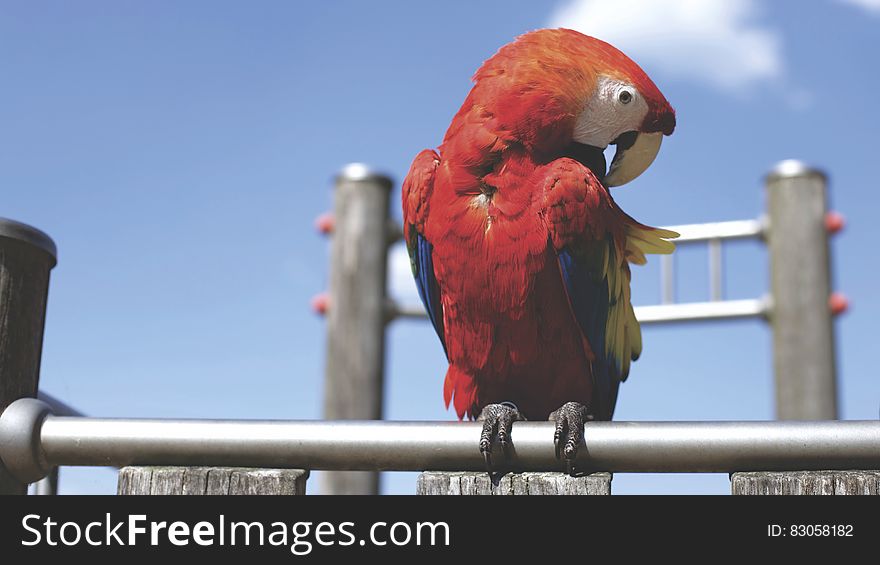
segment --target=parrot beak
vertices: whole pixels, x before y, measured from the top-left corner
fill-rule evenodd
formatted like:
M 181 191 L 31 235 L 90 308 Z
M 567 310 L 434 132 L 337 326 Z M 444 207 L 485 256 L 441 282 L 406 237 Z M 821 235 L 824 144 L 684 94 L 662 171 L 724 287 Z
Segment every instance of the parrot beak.
M 662 142 L 663 132 L 641 133 L 632 131 L 622 134 L 612 143 L 617 146 L 615 154 L 605 179 L 606 186 L 611 187 L 624 185 L 641 175 L 652 163 L 658 154 Z

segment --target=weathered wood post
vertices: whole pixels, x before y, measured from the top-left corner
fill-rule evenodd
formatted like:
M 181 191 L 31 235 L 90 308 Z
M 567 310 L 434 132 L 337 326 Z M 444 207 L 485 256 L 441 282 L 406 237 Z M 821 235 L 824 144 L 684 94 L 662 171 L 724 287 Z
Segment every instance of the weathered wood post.
M 336 179 L 334 202 L 335 224 L 331 247 L 331 268 L 327 322 L 328 337 L 324 403 L 324 417 L 328 419 L 382 419 L 384 357 L 385 349 L 387 249 L 389 242 L 389 201 L 393 180 L 358 163 L 344 168 Z M 326 475 L 323 491 L 329 494 L 377 494 L 379 486 L 378 474 L 373 472 L 333 472 Z
M 424 472 L 419 475 L 417 483 L 417 495 L 611 495 L 612 473 L 602 472 L 573 477 L 563 473 L 547 472 L 509 473 L 501 477 L 497 482 L 493 482 L 485 472 Z
M 831 287 L 828 235 L 825 225 L 827 179 L 824 173 L 797 161 L 789 160 L 778 164 L 766 178 L 766 191 L 769 215 L 768 247 L 770 256 L 773 303 L 771 321 L 773 330 L 774 370 L 776 385 L 776 414 L 778 419 L 820 420 L 837 418 L 837 402 L 833 322 L 829 302 Z
M 0 219 L 0 413 L 16 399 L 36 396 L 38 385 L 50 271 L 57 263 L 57 251 L 54 243 L 48 235 L 30 226 L 7 219 Z M 26 494 L 27 486 L 14 479 L 0 461 L 0 494 Z
M 132 466 L 120 469 L 117 491 L 119 495 L 305 495 L 309 471 L 297 469 L 270 469 L 219 467 L 188 467 Z
M 790 472 L 748 472 L 734 473 L 731 477 L 731 490 L 733 495 L 880 495 L 880 471 L 860 471 L 812 471 Z
M 773 332 L 777 419 L 817 420 L 837 418 L 836 368 L 833 317 L 829 302 L 831 283 L 828 233 L 825 222 L 827 210 L 827 178 L 824 173 L 797 161 L 780 162 L 766 178 L 769 227 L 767 241 L 770 255 L 773 302 L 771 321 Z M 808 495 L 857 494 L 880 494 L 878 479 L 880 473 L 869 471 L 806 471 L 802 472 L 757 472 L 731 474 L 731 491 L 736 495 L 802 494 Z

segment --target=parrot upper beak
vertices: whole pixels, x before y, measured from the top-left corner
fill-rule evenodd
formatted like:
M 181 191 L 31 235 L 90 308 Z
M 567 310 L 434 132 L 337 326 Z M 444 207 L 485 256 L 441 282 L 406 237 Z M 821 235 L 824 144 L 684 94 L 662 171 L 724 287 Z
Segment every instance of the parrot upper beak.
M 612 143 L 617 146 L 615 154 L 605 179 L 606 186 L 611 187 L 624 185 L 638 177 L 652 164 L 658 153 L 662 142 L 663 132 L 643 133 L 632 131 L 621 135 Z

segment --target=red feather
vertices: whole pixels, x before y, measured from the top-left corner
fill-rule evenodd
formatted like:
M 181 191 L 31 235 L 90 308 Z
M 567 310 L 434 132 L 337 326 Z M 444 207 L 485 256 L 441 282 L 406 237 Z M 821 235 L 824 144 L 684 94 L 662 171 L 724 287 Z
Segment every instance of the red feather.
M 569 30 L 543 30 L 522 36 L 489 59 L 474 76 L 475 85 L 449 127 L 438 153 L 423 151 L 416 159 L 403 187 L 405 230 L 414 230 L 432 245 L 433 275 L 439 287 L 445 343 L 450 364 L 443 387 L 446 406 L 452 402 L 459 417 L 475 418 L 486 404 L 511 400 L 529 419 L 546 419 L 549 413 L 569 401 L 590 403 L 593 391 L 591 362 L 596 358 L 573 313 L 560 272 L 556 251 L 579 237 L 614 237 L 624 248 L 626 218 L 591 171 L 574 160 L 561 158 L 572 137 L 574 122 L 602 74 L 628 77 L 641 91 L 652 109 L 649 118 L 665 125 L 675 115 L 652 81 L 631 60 L 608 44 Z

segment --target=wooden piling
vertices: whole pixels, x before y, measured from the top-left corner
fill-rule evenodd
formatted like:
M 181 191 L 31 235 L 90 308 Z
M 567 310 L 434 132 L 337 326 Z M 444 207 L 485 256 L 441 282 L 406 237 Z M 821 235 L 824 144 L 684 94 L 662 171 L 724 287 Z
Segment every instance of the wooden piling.
M 57 250 L 54 243 L 48 235 L 30 226 L 7 219 L 0 219 L 0 414 L 9 404 L 20 398 L 37 396 L 50 270 L 56 265 Z M 0 461 L 0 494 L 26 494 L 28 487 L 11 476 Z
M 328 336 L 324 404 L 324 417 L 328 419 L 382 419 L 384 357 L 385 349 L 387 248 L 389 244 L 389 203 L 392 179 L 371 171 L 362 165 L 348 165 L 337 178 L 334 197 L 335 224 L 331 247 L 331 266 L 327 328 Z M 328 494 L 378 494 L 378 474 L 373 472 L 331 472 L 326 475 L 322 491 Z
M 880 471 L 802 471 L 800 472 L 740 472 L 731 475 L 731 491 L 733 495 L 880 495 Z
M 417 495 L 610 495 L 612 475 L 608 473 L 598 473 L 573 477 L 563 473 L 547 472 L 509 473 L 501 477 L 497 482 L 493 482 L 485 472 L 423 472 L 418 476 Z
M 773 301 L 771 317 L 774 349 L 774 371 L 776 383 L 776 414 L 778 419 L 817 420 L 837 418 L 837 400 L 833 322 L 829 302 L 831 290 L 828 237 L 825 225 L 827 177 L 822 172 L 795 161 L 783 161 L 765 179 L 769 218 L 768 245 L 771 269 L 771 282 Z
M 119 473 L 117 495 L 306 495 L 306 484 L 309 474 L 308 470 L 213 467 L 159 467 L 132 466 L 122 468 Z

